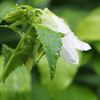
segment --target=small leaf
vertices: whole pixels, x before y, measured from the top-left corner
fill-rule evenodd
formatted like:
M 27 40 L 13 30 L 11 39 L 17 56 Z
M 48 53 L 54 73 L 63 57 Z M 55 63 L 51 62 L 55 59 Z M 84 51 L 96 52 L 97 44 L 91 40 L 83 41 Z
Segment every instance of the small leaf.
M 21 18 L 11 24 L 10 26 L 13 27 L 23 24 L 25 24 L 29 23 L 29 19 L 25 18 L 27 17 L 22 17 L 24 18 Z
M 10 13 L 8 17 L 11 21 L 13 19 L 11 18 L 12 16 L 15 21 L 13 21 L 13 23 L 9 26 L 18 26 L 19 25 L 28 23 L 28 25 L 31 21 L 33 17 L 33 12 L 34 8 L 28 5 L 22 5 L 17 9 L 15 9 L 15 11 L 11 12 L 11 15 Z M 17 15 L 16 13 L 17 11 Z M 13 14 L 12 15 L 12 13 L 13 13 Z M 16 17 L 16 18 L 15 19 L 15 17 Z
M 28 5 L 21 5 L 22 8 L 25 8 L 29 10 L 30 11 L 35 9 L 31 6 L 29 5 Z
M 53 31 L 47 27 L 43 25 L 35 25 L 36 30 L 38 35 L 38 37 L 40 40 L 40 41 L 42 44 L 46 54 L 47 59 L 49 64 L 51 75 L 51 79 L 53 79 L 55 72 L 57 60 L 60 55 L 61 46 L 62 42 L 58 32 Z
M 15 21 L 20 19 L 22 17 L 27 13 L 27 9 L 23 9 L 19 6 L 17 6 L 16 9 L 14 9 L 4 17 L 4 20 L 8 22 L 15 22 Z
M 22 37 L 24 33 L 23 33 L 21 29 L 17 27 L 13 27 L 9 26 L 9 28 L 16 32 L 16 33 Z
M 10 48 L 6 45 L 4 44 L 3 44 L 2 52 L 4 57 L 4 66 L 5 66 L 9 59 L 9 58 L 13 52 L 15 50 Z
M 1 23 L 4 17 L 14 9 L 17 7 L 15 6 L 9 6 L 7 7 L 0 12 L 0 23 Z
M 27 60 L 28 58 L 28 56 L 26 52 L 23 51 L 20 51 L 16 55 L 14 55 L 13 60 L 10 61 L 9 60 L 12 55 L 14 50 L 8 47 L 7 45 L 3 45 L 3 55 L 4 55 L 4 60 L 5 62 L 4 63 L 5 70 L 4 69 L 2 74 L 0 78 L 0 80 L 5 81 L 6 78 L 8 77 L 8 76 L 12 71 L 14 71 L 16 68 L 19 67 L 26 63 Z M 6 66 L 8 64 L 8 67 L 6 68 Z M 9 62 L 8 61 L 9 61 Z M 9 64 L 8 64 L 9 63 Z
M 9 27 L 8 25 L 0 25 L 0 27 L 10 28 Z
M 0 25 L 0 27 L 10 28 L 11 29 L 17 33 L 18 35 L 23 36 L 23 33 L 21 29 L 17 27 L 5 25 Z

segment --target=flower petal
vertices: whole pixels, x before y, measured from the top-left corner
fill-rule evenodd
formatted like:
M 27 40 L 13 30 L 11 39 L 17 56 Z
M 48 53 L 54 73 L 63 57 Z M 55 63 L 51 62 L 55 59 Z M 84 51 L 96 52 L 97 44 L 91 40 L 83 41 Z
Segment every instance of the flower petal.
M 74 64 L 78 64 L 79 63 L 79 59 L 78 54 L 75 49 L 69 49 L 67 48 L 66 50 L 66 47 L 62 46 L 62 49 L 60 53 L 63 58 L 66 62 L 66 66 L 68 66 L 68 61 L 69 61 Z M 70 52 L 69 53 L 69 51 L 70 51 Z
M 54 15 L 52 15 L 52 17 L 58 27 L 58 30 L 57 31 L 65 34 L 69 32 L 70 30 L 68 26 L 68 24 L 67 26 L 63 19 L 60 18 Z
M 83 51 L 85 51 L 91 49 L 90 45 L 84 42 L 80 41 L 77 37 L 76 35 L 75 37 L 73 33 L 72 32 L 73 36 L 73 44 L 74 42 L 73 46 L 74 45 L 76 49 Z
M 74 64 L 78 64 L 79 63 L 79 59 L 78 54 L 76 50 L 77 49 L 83 51 L 84 50 L 88 50 L 92 48 L 86 43 L 81 41 L 75 36 L 74 37 L 74 33 L 70 31 L 67 35 L 66 34 L 64 38 L 62 38 L 62 44 L 63 42 L 61 54 L 65 61 L 66 61 L 66 56 L 67 58 L 70 62 Z M 68 64 L 68 61 L 67 62 Z
M 42 20 L 42 25 L 44 25 L 50 28 L 51 30 L 56 31 L 58 32 L 58 28 L 55 24 L 54 26 L 54 23 L 53 23 L 48 20 Z
M 71 33 L 70 35 L 70 31 L 63 39 L 62 37 L 62 44 L 63 42 L 61 54 L 64 59 L 67 57 L 67 58 L 70 62 L 74 64 L 78 64 L 79 63 L 79 59 L 78 54 L 74 46 L 73 45 L 73 37 Z M 64 52 L 66 53 L 63 53 Z M 65 58 L 65 56 L 66 56 L 66 57 Z
M 43 14 L 41 17 L 42 19 L 42 23 L 40 23 L 48 27 L 52 30 L 57 32 L 61 32 L 61 33 L 65 34 L 65 37 L 62 38 L 62 43 L 63 43 L 61 52 L 60 53 L 62 57 L 63 57 L 66 62 L 67 67 L 68 65 L 68 61 L 69 61 L 74 64 L 78 64 L 79 62 L 79 57 L 77 52 L 76 49 L 83 51 L 91 49 L 91 47 L 86 43 L 79 40 L 69 28 L 69 27 L 64 21 L 64 20 L 58 17 L 49 11 L 47 10 L 45 10 L 45 13 L 47 14 Z
M 45 17 L 42 17 L 42 23 L 40 23 L 48 27 L 54 31 L 59 32 L 66 34 L 71 30 L 69 29 L 68 25 L 65 24 L 64 20 L 60 18 L 53 14 L 49 14 L 48 16 L 50 17 L 46 17 L 50 19 L 46 19 Z M 43 15 L 42 14 L 42 16 L 43 16 Z

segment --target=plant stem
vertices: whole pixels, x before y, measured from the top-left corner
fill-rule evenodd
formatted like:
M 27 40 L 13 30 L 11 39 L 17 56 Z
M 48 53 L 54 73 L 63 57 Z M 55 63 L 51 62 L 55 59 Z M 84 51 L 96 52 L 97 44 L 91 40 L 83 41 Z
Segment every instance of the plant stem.
M 36 63 L 35 58 L 36 58 L 36 54 L 38 47 L 38 45 L 36 45 L 34 46 L 33 55 L 33 67 L 34 67 Z
M 12 60 L 17 53 L 22 44 L 31 31 L 32 29 L 32 25 L 30 25 L 26 33 L 23 38 L 22 38 L 14 51 L 11 56 L 6 65 L 0 78 L 0 82 L 2 79 L 3 83 L 6 76 L 7 72 L 9 69 L 10 68 L 9 65 Z

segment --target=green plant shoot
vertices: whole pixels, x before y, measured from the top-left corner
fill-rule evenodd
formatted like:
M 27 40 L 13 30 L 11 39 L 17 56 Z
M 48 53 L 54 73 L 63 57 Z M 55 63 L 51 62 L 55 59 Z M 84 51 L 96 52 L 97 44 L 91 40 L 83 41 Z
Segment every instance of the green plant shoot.
M 70 63 L 78 64 L 79 60 L 78 55 L 76 49 L 83 50 L 88 50 L 92 48 L 88 45 L 88 44 L 81 41 L 77 39 L 77 38 L 74 34 L 65 23 L 62 19 L 58 17 L 53 13 L 46 8 L 44 10 L 40 9 L 36 9 L 28 5 L 16 5 L 14 6 L 10 6 L 6 8 L 2 11 L 0 13 L 0 23 L 2 24 L 2 20 L 10 24 L 9 25 L 0 25 L 0 27 L 10 28 L 20 36 L 20 41 L 15 49 L 13 49 L 4 44 L 3 47 L 2 51 L 4 58 L 4 69 L 0 77 L 0 81 L 3 81 L 3 83 L 8 76 L 8 75 L 18 67 L 23 66 L 23 65 L 30 71 L 35 64 L 38 63 L 42 56 L 46 55 L 50 69 L 51 79 L 53 79 L 55 74 L 56 66 L 57 61 L 60 56 L 60 55 L 65 59 L 67 67 L 68 65 L 68 61 L 72 62 Z M 27 24 L 28 26 L 27 30 L 28 31 L 24 32 L 18 26 L 23 24 Z M 82 44 L 83 46 L 83 47 L 81 46 Z

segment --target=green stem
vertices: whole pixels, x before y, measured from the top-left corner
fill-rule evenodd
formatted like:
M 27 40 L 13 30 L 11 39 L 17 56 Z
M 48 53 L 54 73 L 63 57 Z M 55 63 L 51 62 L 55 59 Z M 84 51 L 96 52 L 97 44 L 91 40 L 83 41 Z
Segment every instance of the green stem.
M 9 65 L 13 58 L 17 53 L 22 44 L 26 38 L 28 34 L 29 34 L 32 29 L 32 25 L 30 25 L 26 33 L 22 39 L 20 41 L 16 48 L 12 54 L 5 67 L 1 76 L 0 77 L 0 82 L 2 79 L 3 83 L 6 76 L 7 72 L 9 68 Z
M 38 49 L 38 45 L 36 45 L 34 46 L 33 55 L 33 67 L 36 63 L 36 59 L 35 61 L 36 55 L 36 53 Z
M 44 50 L 40 50 L 42 51 L 37 55 L 36 60 L 38 63 L 39 61 L 44 54 L 45 54 Z

